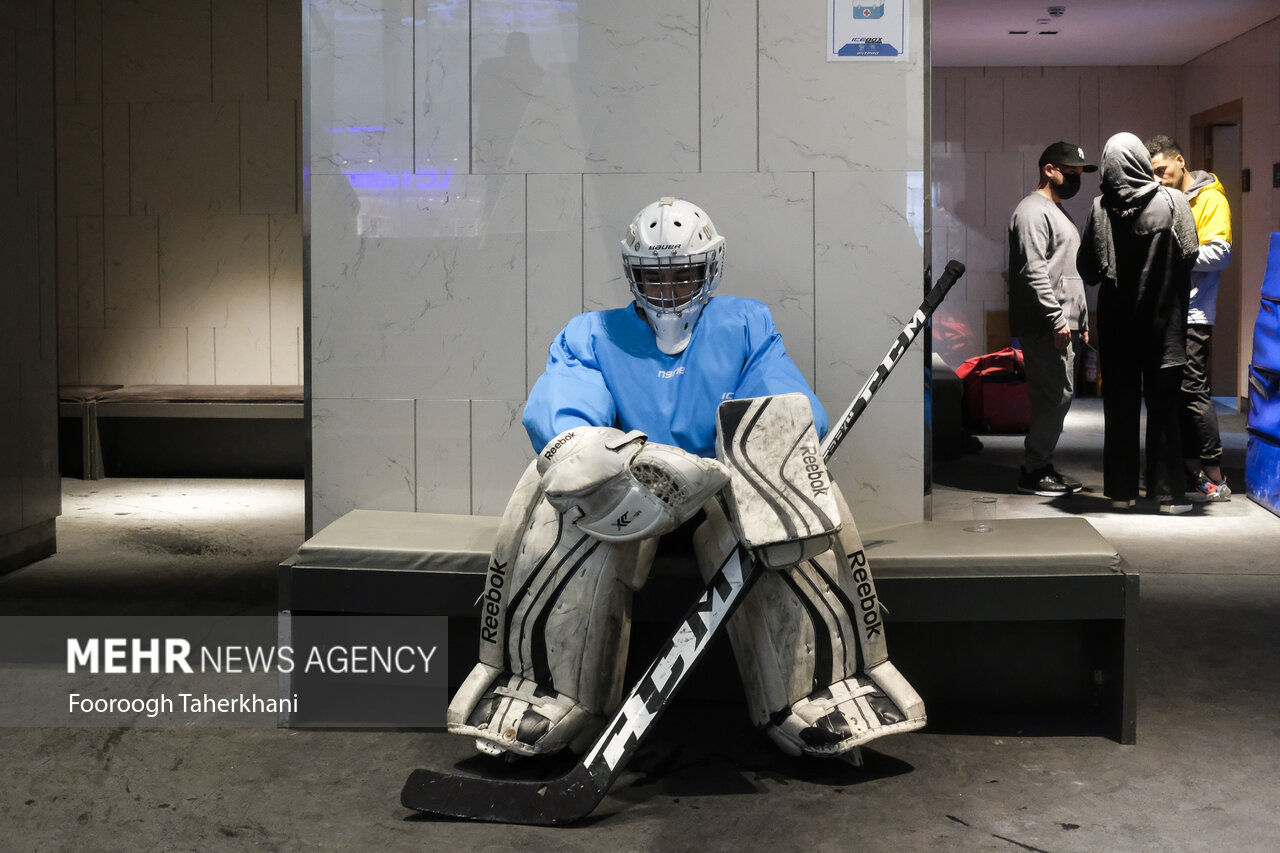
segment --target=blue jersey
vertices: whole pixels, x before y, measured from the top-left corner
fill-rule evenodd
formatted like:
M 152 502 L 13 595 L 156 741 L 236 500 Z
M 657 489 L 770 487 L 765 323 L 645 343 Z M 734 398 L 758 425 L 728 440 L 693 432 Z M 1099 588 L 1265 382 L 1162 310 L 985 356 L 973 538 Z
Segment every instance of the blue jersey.
M 718 295 L 705 305 L 686 350 L 675 356 L 664 354 L 657 348 L 653 332 L 632 306 L 586 313 L 573 318 L 551 344 L 545 371 L 532 389 L 522 419 L 536 451 L 542 449 L 553 437 L 577 425 L 608 426 L 645 432 L 652 441 L 673 445 L 707 458 L 715 456 L 715 411 L 720 401 L 802 391 L 809 397 L 819 435 L 827 430 L 827 414 L 802 374 L 787 353 L 767 306 L 758 300 Z

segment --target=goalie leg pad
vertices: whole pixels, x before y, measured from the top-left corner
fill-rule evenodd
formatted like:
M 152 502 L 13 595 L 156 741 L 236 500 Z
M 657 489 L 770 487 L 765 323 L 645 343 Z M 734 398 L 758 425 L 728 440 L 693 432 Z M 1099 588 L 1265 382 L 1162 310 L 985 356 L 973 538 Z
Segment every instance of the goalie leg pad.
M 621 699 L 623 673 L 629 636 L 632 592 L 643 584 L 655 550 L 651 542 L 605 543 L 578 530 L 562 514 L 535 494 L 531 511 L 510 504 L 498 533 L 511 538 L 497 542 L 481 602 L 480 662 L 448 707 L 448 730 L 484 741 L 483 752 L 505 751 L 522 756 L 547 754 L 577 743 L 595 720 L 612 711 Z M 511 504 L 529 498 L 518 487 Z M 527 518 L 520 528 L 507 521 Z
M 490 754 L 509 753 L 519 756 L 549 754 L 570 745 L 582 736 L 594 734 L 592 712 L 569 697 L 541 686 L 529 680 L 483 663 L 477 663 L 449 706 L 447 717 L 448 730 L 452 733 L 475 737 L 478 751 Z
M 882 735 L 916 729 L 925 725 L 924 705 L 917 694 L 888 661 L 878 601 L 855 526 L 839 491 L 834 489 L 843 520 L 838 539 L 844 558 L 833 552 L 761 576 L 727 626 L 747 696 L 750 715 L 789 755 L 837 756 Z M 700 566 L 707 577 L 736 543 L 736 535 L 723 512 L 714 503 L 708 505 L 708 520 L 695 537 Z

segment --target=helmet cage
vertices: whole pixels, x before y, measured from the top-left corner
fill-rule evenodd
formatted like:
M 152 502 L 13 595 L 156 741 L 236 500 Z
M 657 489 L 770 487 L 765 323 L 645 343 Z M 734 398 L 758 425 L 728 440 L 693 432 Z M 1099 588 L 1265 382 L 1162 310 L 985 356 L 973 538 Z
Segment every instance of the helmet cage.
M 722 250 L 718 248 L 712 251 L 688 255 L 661 257 L 647 257 L 623 254 L 624 268 L 636 306 L 652 316 L 679 316 L 706 304 L 719 278 Z M 691 286 L 690 292 L 680 292 Z

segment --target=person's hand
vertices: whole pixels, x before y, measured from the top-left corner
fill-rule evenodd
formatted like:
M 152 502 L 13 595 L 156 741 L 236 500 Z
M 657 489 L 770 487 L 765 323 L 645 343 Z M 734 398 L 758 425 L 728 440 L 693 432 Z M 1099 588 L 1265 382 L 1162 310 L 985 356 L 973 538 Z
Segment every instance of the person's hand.
M 1082 341 L 1087 345 L 1090 344 L 1089 332 L 1086 330 L 1081 333 L 1082 337 Z
M 1055 330 L 1053 334 L 1053 340 L 1055 347 L 1061 351 L 1065 351 L 1070 346 L 1071 340 L 1071 332 L 1068 326 L 1064 326 Z

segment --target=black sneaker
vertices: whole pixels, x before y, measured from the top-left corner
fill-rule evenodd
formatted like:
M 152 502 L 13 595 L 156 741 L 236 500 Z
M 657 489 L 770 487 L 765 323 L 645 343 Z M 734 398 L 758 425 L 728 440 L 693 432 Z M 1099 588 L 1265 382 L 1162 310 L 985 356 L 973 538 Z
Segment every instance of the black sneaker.
M 1022 466 L 1017 489 L 1020 493 L 1052 497 L 1065 496 L 1071 494 L 1071 490 L 1060 478 L 1050 465 L 1035 470 L 1029 471 Z
M 1048 466 L 1050 473 L 1066 486 L 1070 494 L 1074 494 L 1083 490 L 1083 486 L 1082 482 L 1070 476 L 1056 471 L 1052 465 Z

